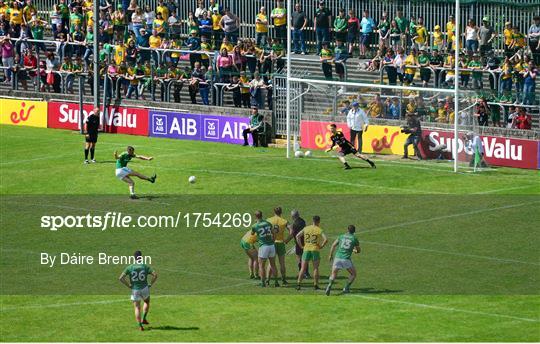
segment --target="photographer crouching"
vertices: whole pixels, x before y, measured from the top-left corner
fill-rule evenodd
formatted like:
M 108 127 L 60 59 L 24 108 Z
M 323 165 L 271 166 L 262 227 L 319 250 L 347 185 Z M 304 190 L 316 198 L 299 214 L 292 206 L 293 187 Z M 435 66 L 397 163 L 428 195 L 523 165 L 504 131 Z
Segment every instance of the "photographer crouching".
M 401 126 L 401 133 L 409 134 L 409 135 L 404 145 L 404 154 L 402 159 L 408 159 L 408 147 L 412 144 L 414 149 L 414 153 L 420 161 L 423 159 L 421 154 L 418 148 L 418 145 L 421 139 L 421 125 L 416 112 L 407 112 L 406 116 L 407 120 L 407 124 L 405 126 Z

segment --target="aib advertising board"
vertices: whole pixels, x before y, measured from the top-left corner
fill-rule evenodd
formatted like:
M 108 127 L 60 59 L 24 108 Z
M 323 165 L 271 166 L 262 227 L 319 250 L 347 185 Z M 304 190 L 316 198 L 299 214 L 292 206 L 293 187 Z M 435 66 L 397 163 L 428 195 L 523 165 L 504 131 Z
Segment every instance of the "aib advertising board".
M 105 131 L 109 133 L 115 133 L 148 136 L 148 110 L 146 109 L 109 106 L 107 114 L 100 112 L 100 122 Z M 48 128 L 70 129 L 75 130 L 79 129 L 79 104 L 68 102 L 48 102 Z M 86 119 L 93 111 L 93 106 L 90 104 L 83 104 L 83 119 Z
M 209 141 L 236 144 L 243 144 L 243 139 L 242 134 L 243 130 L 249 126 L 249 118 L 243 117 L 236 117 L 170 112 L 150 110 L 149 113 L 149 136 L 179 139 L 184 140 L 192 140 Z

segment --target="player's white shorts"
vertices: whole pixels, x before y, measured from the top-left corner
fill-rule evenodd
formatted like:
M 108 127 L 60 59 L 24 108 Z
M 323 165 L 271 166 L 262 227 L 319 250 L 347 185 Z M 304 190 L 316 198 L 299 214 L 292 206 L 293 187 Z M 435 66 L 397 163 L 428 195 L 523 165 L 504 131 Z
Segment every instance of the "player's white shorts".
M 352 261 L 349 259 L 334 258 L 333 265 L 333 269 L 349 269 L 353 267 Z
M 276 254 L 275 247 L 274 245 L 263 245 L 259 247 L 258 252 L 258 257 L 261 258 L 265 259 L 275 257 Z
M 122 167 L 124 168 L 117 168 L 116 171 L 116 177 L 121 180 L 125 177 L 129 175 L 128 174 L 132 172 L 132 170 L 126 167 Z
M 147 300 L 150 296 L 150 294 L 148 286 L 144 288 L 139 290 L 135 289 L 132 290 L 131 299 L 131 301 L 136 301 Z

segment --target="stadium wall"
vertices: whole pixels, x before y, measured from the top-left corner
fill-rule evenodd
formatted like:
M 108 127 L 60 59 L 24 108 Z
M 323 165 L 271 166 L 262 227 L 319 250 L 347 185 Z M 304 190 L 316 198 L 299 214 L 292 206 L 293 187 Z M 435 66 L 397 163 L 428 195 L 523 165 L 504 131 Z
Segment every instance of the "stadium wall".
M 107 133 L 115 133 L 133 135 L 170 138 L 184 140 L 194 140 L 236 144 L 243 144 L 242 132 L 249 124 L 249 110 L 236 109 L 231 113 L 224 109 L 214 108 L 210 112 L 208 107 L 193 108 L 187 109 L 140 107 L 124 104 L 108 106 L 106 114 L 100 112 L 102 130 Z M 71 130 L 80 130 L 79 103 L 75 101 L 51 99 L 46 100 L 22 98 L 0 98 L 0 124 Z M 83 106 L 83 118 L 87 117 L 93 110 L 92 104 L 86 102 Z M 271 123 L 271 111 L 260 111 Z

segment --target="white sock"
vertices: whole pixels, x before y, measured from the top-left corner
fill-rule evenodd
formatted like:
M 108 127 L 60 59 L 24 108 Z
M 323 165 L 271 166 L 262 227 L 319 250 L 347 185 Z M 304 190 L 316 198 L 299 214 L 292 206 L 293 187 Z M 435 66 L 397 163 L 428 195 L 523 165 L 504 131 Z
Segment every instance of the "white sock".
M 135 194 L 134 188 L 135 189 L 134 185 L 129 185 L 130 194 L 133 195 Z

